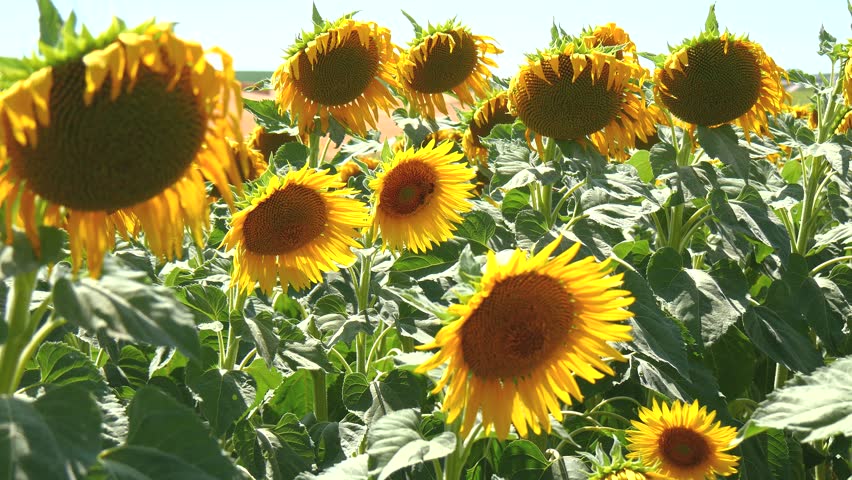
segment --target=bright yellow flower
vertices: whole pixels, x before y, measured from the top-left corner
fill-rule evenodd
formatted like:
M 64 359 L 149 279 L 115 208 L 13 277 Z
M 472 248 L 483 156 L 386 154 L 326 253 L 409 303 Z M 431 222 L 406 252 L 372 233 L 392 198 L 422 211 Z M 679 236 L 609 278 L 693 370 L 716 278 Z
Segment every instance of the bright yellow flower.
M 621 46 L 622 48 L 613 54 L 620 60 L 626 59 L 638 63 L 638 57 L 636 51 L 636 45 L 625 31 L 614 23 L 611 22 L 604 25 L 598 26 L 590 30 L 584 30 L 582 37 L 587 46 L 591 47 L 598 46 L 610 47 Z
M 482 97 L 488 89 L 491 73 L 489 66 L 496 67 L 495 63 L 486 55 L 502 53 L 489 37 L 473 35 L 468 28 L 451 21 L 424 31 L 411 43 L 411 47 L 401 53 L 398 65 L 398 76 L 405 95 L 418 106 L 424 115 L 434 119 L 436 108 L 446 115 L 448 111 L 442 95 L 446 92 L 454 92 L 462 105 L 473 105 L 475 96 Z
M 230 229 L 222 243 L 229 250 L 235 250 L 232 276 L 235 288 L 249 293 L 258 282 L 262 291 L 269 293 L 279 280 L 286 292 L 288 284 L 298 290 L 321 281 L 323 273 L 339 270 L 339 265 L 349 265 L 356 257 L 350 247 L 361 247 L 355 238 L 360 237 L 359 230 L 367 225 L 368 213 L 365 204 L 348 196 L 356 194 L 354 190 L 345 188 L 336 176 L 306 168 L 296 171 L 290 171 L 283 178 L 273 177 L 267 187 L 251 200 L 251 205 L 233 216 Z
M 298 124 L 300 133 L 311 132 L 315 126 L 314 116 L 319 115 L 322 129 L 327 131 L 329 116 L 358 135 L 365 135 L 369 126 L 375 129 L 379 110 L 389 111 L 397 102 L 386 85 L 397 86 L 390 70 L 398 58 L 391 41 L 389 30 L 372 22 L 363 22 L 344 17 L 333 23 L 326 23 L 319 33 L 307 34 L 291 48 L 283 64 L 274 72 L 272 80 L 276 95 L 276 101 L 281 112 L 289 111 Z
M 423 373 L 448 362 L 442 377 L 433 392 L 448 388 L 443 406 L 449 424 L 463 415 L 462 433 L 469 431 L 480 409 L 486 432 L 494 430 L 499 438 L 505 439 L 512 423 L 523 438 L 530 432 L 550 431 L 550 413 L 560 422 L 562 418 L 560 401 L 570 404 L 572 399 L 583 400 L 576 376 L 593 383 L 613 371 L 604 357 L 625 360 L 608 342 L 629 341 L 631 327 L 620 322 L 633 316 L 625 308 L 633 302 L 630 292 L 618 289 L 622 282 L 622 275 L 607 275 L 608 268 L 591 257 L 572 262 L 580 247 L 578 243 L 554 258 L 549 258 L 560 242 L 561 237 L 530 258 L 525 251 L 515 250 L 506 263 L 499 263 L 494 252 L 489 252 L 487 265 L 478 290 L 466 303 L 450 306 L 449 311 L 461 317 L 440 330 L 432 343 L 418 347 L 422 349 L 440 348 L 439 352 L 416 370 Z
M 269 161 L 270 157 L 276 153 L 280 147 L 287 143 L 298 142 L 299 138 L 295 136 L 284 133 L 270 133 L 262 125 L 256 125 L 249 137 L 247 141 L 247 148 L 259 151 L 264 161 Z
M 656 466 L 660 474 L 680 480 L 702 480 L 706 478 L 715 478 L 715 475 L 727 476 L 736 473 L 738 457 L 725 452 L 735 447 L 733 443 L 736 436 L 736 429 L 727 426 L 722 427 L 720 422 L 713 423 L 715 411 L 708 413 L 705 406 L 699 407 L 697 400 L 690 404 L 683 404 L 677 400 L 670 407 L 665 403 L 661 406 L 654 400 L 652 409 L 642 407 L 639 412 L 639 421 L 631 421 L 635 430 L 627 430 L 627 436 L 630 443 L 628 447 L 632 452 L 627 457 L 642 459 L 645 464 Z
M 516 117 L 509 112 L 508 105 L 508 96 L 506 91 L 496 91 L 473 112 L 468 128 L 465 132 L 462 143 L 466 155 L 471 162 L 477 162 L 487 167 L 488 159 L 488 149 L 482 142 L 482 138 L 488 136 L 496 125 L 501 124 L 513 123 Z
M 520 119 L 537 138 L 543 136 L 558 140 L 582 140 L 588 137 L 602 154 L 618 160 L 624 160 L 637 141 L 645 141 L 655 130 L 659 113 L 646 105 L 641 86 L 648 72 L 634 62 L 623 60 L 576 42 L 572 42 L 531 57 L 512 80 L 509 89 L 509 111 Z
M 170 24 L 146 24 L 130 31 L 117 19 L 109 30 L 96 40 L 85 32 L 73 42 L 74 51 L 61 51 L 47 47 L 51 54 L 37 60 L 43 66 L 0 93 L 0 199 L 9 210 L 18 204 L 18 215 L 6 215 L 8 229 L 17 217 L 34 244 L 38 245 L 37 225 L 44 224 L 60 225 L 68 230 L 74 269 L 79 269 L 86 254 L 91 275 L 100 274 L 104 252 L 114 247 L 116 232 L 133 237 L 143 231 L 150 250 L 159 257 L 174 258 L 182 253 L 186 227 L 200 245 L 209 217 L 203 178 L 209 178 L 231 204 L 230 183 L 240 184 L 239 170 L 225 138 L 240 138 L 241 93 L 235 77 L 231 57 L 219 50 L 205 51 L 200 45 L 175 37 Z M 215 53 L 224 70 L 214 69 L 207 56 Z
M 468 199 L 472 197 L 474 186 L 471 182 L 476 173 L 465 164 L 456 163 L 464 156 L 460 153 L 450 153 L 454 143 L 446 142 L 436 146 L 431 142 L 421 149 L 411 148 L 397 153 L 391 161 L 383 164 L 382 170 L 370 184 L 373 194 L 373 225 L 377 227 L 376 234 L 380 231 L 385 248 L 399 251 L 405 247 L 416 253 L 424 252 L 453 237 L 453 233 L 462 219 L 461 214 L 471 211 L 472 205 Z
M 744 131 L 747 139 L 753 131 L 762 135 L 768 134 L 768 115 L 781 113 L 788 96 L 781 82 L 781 77 L 786 74 L 764 51 L 761 46 L 742 37 L 737 37 L 726 32 L 720 35 L 704 34 L 675 48 L 655 74 L 655 93 L 658 103 L 664 106 L 675 116 L 688 124 L 712 127 L 730 123 L 740 126 Z

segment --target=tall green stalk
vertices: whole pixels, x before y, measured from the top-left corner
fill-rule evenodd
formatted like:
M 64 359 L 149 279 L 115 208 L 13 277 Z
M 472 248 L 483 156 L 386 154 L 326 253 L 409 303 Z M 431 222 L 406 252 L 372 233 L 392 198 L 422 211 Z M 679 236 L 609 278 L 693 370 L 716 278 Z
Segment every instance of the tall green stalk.
M 32 337 L 40 317 L 31 317 L 29 308 L 37 277 L 37 271 L 18 274 L 14 279 L 12 287 L 8 295 L 6 315 L 6 321 L 8 329 L 8 337 L 0 355 L 0 394 L 13 394 L 17 387 L 16 379 L 20 356 Z

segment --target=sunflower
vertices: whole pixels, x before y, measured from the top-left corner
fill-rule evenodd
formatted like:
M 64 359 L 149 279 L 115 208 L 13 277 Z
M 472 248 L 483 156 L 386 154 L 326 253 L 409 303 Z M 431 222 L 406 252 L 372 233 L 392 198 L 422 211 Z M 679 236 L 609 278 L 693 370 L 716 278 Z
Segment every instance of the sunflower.
M 462 144 L 466 155 L 471 162 L 476 161 L 487 167 L 488 155 L 488 148 L 481 142 L 482 137 L 487 137 L 495 125 L 513 123 L 516 117 L 509 112 L 507 91 L 495 91 L 485 101 L 474 110 L 468 127 L 464 134 Z
M 239 184 L 240 176 L 226 138 L 241 138 L 239 126 L 241 99 L 230 56 L 217 49 L 205 53 L 200 45 L 175 37 L 170 24 L 147 23 L 130 30 L 117 18 L 107 32 L 95 39 L 85 30 L 76 38 L 67 38 L 63 48 L 41 45 L 44 56 L 25 60 L 32 70 L 15 79 L 7 74 L 3 80 L 17 80 L 0 94 L 0 200 L 12 214 L 6 216 L 8 231 L 16 217 L 38 249 L 37 224 L 54 224 L 68 229 L 73 268 L 78 271 L 86 254 L 90 275 L 99 276 L 105 251 L 114 248 L 115 233 L 135 236 L 143 231 L 150 250 L 159 257 L 172 258 L 182 253 L 185 226 L 189 228 L 198 244 L 209 217 L 203 177 L 211 180 L 233 206 L 229 183 Z M 217 71 L 207 59 L 214 52 L 224 68 Z
M 387 112 L 398 102 L 387 87 L 397 85 L 390 71 L 397 59 L 394 46 L 391 42 L 389 30 L 372 22 L 361 22 L 348 17 L 344 17 L 334 22 L 325 22 L 313 32 L 303 34 L 290 49 L 282 65 L 274 72 L 272 80 L 280 113 L 289 110 L 296 121 L 302 134 L 312 131 L 315 125 L 315 116 L 319 113 L 322 130 L 328 130 L 329 115 L 356 134 L 365 135 L 369 126 L 375 129 L 379 110 Z
M 236 141 L 228 138 L 228 143 L 234 158 L 245 158 L 245 162 L 242 162 L 239 166 L 239 172 L 242 182 L 252 181 L 260 177 L 268 169 L 268 164 L 260 150 L 250 147 L 245 141 Z
M 658 103 L 666 107 L 675 117 L 689 124 L 710 127 L 733 123 L 741 127 L 748 139 L 752 133 L 768 134 L 768 114 L 776 115 L 785 109 L 784 105 L 789 96 L 781 83 L 781 77 L 786 74 L 764 51 L 759 44 L 749 41 L 746 36 L 736 36 L 726 32 L 721 34 L 712 29 L 695 38 L 686 40 L 681 45 L 672 48 L 671 52 L 655 73 L 655 94 Z
M 590 257 L 571 263 L 581 245 L 576 244 L 553 259 L 549 258 L 560 242 L 560 237 L 530 258 L 522 250 L 515 250 L 506 263 L 498 263 L 494 252 L 489 252 L 486 268 L 477 292 L 465 303 L 450 306 L 448 310 L 461 318 L 443 327 L 432 342 L 419 349 L 442 349 L 416 370 L 423 373 L 448 361 L 448 366 L 433 392 L 437 393 L 449 384 L 443 406 L 450 424 L 463 413 L 463 432 L 469 431 L 480 408 L 486 432 L 494 430 L 499 438 L 505 439 L 512 423 L 523 438 L 531 428 L 536 434 L 550 430 L 549 412 L 560 422 L 562 417 L 559 401 L 568 402 L 584 399 L 575 377 L 580 377 L 592 383 L 613 371 L 602 357 L 624 360 L 620 353 L 606 342 L 631 341 L 629 325 L 616 323 L 631 317 L 631 313 L 623 308 L 634 302 L 629 292 L 620 289 L 622 275 L 607 276 L 607 267 Z
M 597 26 L 593 29 L 585 29 L 581 35 L 587 46 L 592 47 L 596 46 L 611 47 L 619 46 L 620 48 L 613 53 L 620 60 L 626 59 L 638 64 L 638 57 L 636 51 L 636 45 L 625 31 L 614 23 L 611 22 L 604 25 Z
M 451 20 L 442 25 L 432 26 L 425 30 L 415 23 L 416 38 L 410 43 L 410 47 L 401 53 L 397 66 L 399 82 L 406 96 L 429 118 L 434 118 L 436 108 L 444 114 L 448 113 L 443 94 L 447 92 L 454 92 L 462 105 L 473 105 L 475 96 L 482 97 L 488 91 L 491 74 L 489 67 L 497 67 L 495 63 L 486 55 L 503 53 L 495 45 L 490 37 L 473 35 L 468 28 Z
M 637 140 L 645 141 L 655 130 L 657 115 L 646 104 L 641 86 L 647 71 L 634 62 L 619 59 L 603 50 L 601 46 L 590 47 L 581 40 L 566 37 L 556 40 L 547 51 L 528 56 L 528 61 L 511 81 L 509 89 L 509 112 L 518 117 L 536 137 L 537 143 L 542 135 L 557 140 L 582 140 L 588 137 L 594 146 L 604 155 L 619 160 L 627 159 L 628 149 L 633 148 Z
M 289 172 L 283 177 L 273 177 L 267 186 L 251 199 L 251 205 L 235 214 L 231 220 L 231 228 L 222 242 L 228 250 L 235 249 L 233 279 L 236 288 L 243 292 L 251 291 L 257 281 L 262 291 L 269 293 L 276 284 L 276 275 L 285 291 L 289 285 L 298 290 L 320 281 L 323 273 L 339 270 L 338 264 L 349 264 L 356 258 L 350 247 L 361 247 L 354 238 L 359 237 L 359 229 L 367 226 L 368 214 L 365 204 L 347 196 L 356 194 L 355 190 L 344 188 L 338 178 L 323 171 L 316 171 L 306 168 Z
M 381 231 L 383 247 L 398 251 L 407 248 L 415 253 L 428 251 L 434 246 L 451 238 L 458 225 L 463 220 L 461 214 L 471 211 L 472 205 L 468 199 L 473 196 L 474 185 L 469 181 L 475 177 L 475 172 L 465 164 L 455 163 L 464 156 L 460 153 L 451 153 L 454 143 L 445 142 L 436 146 L 431 142 L 424 147 L 416 150 L 412 148 L 396 153 L 391 161 L 383 163 L 381 171 L 368 187 L 373 191 L 373 207 L 372 224 L 377 227 L 374 231 L 375 236 Z
M 421 143 L 421 148 L 431 142 L 437 143 L 441 143 L 445 141 L 449 141 L 457 144 L 462 142 L 462 134 L 456 128 L 446 128 L 437 130 L 426 135 L 424 139 Z
M 735 473 L 739 458 L 726 452 L 734 447 L 733 442 L 737 433 L 735 428 L 726 426 L 722 427 L 720 422 L 713 423 L 715 412 L 708 413 L 706 407 L 699 407 L 697 400 L 690 404 L 683 404 L 677 400 L 670 406 L 664 403 L 661 408 L 655 399 L 652 409 L 642 407 L 639 412 L 640 421 L 632 421 L 634 428 L 627 431 L 630 453 L 627 457 L 640 458 L 646 463 L 656 465 L 661 474 L 683 480 L 700 480 L 718 475 L 727 476 Z
M 264 161 L 268 161 L 272 155 L 276 153 L 280 147 L 287 143 L 299 142 L 299 138 L 287 133 L 273 133 L 268 131 L 261 125 L 256 125 L 249 137 L 247 141 L 247 148 L 259 151 Z
M 642 480 L 663 479 L 666 478 L 658 474 L 641 469 L 636 469 L 626 466 L 617 470 L 590 476 L 588 480 Z
M 346 184 L 350 178 L 360 175 L 363 171 L 361 165 L 355 161 L 352 160 L 348 160 L 337 167 L 338 171 L 338 175 L 342 183 Z M 375 157 L 367 155 L 357 157 L 358 161 L 364 164 L 370 170 L 374 169 L 378 166 L 379 162 Z

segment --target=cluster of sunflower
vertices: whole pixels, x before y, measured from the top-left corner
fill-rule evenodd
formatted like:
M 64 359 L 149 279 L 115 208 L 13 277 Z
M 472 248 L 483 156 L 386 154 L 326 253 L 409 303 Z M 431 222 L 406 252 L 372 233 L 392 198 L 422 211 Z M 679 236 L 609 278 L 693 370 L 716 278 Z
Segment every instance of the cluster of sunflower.
M 612 23 L 570 36 L 558 31 L 549 47 L 531 55 L 504 90 L 491 82 L 492 55 L 500 52 L 493 41 L 453 21 L 424 29 L 415 25 L 416 36 L 407 49 L 393 45 L 388 29 L 349 17 L 316 23 L 313 31 L 301 35 L 271 79 L 279 109 L 293 119 L 297 135 L 256 130 L 247 142 L 240 140 L 241 93 L 228 54 L 175 37 L 170 24 L 147 23 L 131 30 L 119 21 L 97 39 L 85 33 L 43 48 L 43 56 L 27 60 L 16 74 L 4 73 L 0 95 L 0 193 L 9 240 L 12 228 L 23 227 L 37 250 L 42 224 L 66 229 L 75 270 L 81 268 L 85 256 L 91 276 L 100 274 L 104 253 L 115 246 L 116 234 L 132 240 L 143 236 L 151 252 L 167 260 L 183 256 L 185 230 L 201 245 L 209 216 L 208 181 L 235 211 L 222 245 L 233 254 L 232 287 L 244 294 L 281 288 L 305 289 L 356 259 L 355 249 L 380 244 L 391 251 L 425 252 L 448 240 L 473 206 L 475 169 L 461 159 L 485 165 L 489 151 L 483 140 L 497 123 L 523 122 L 529 140 L 541 153 L 545 141 L 586 141 L 609 159 L 623 161 L 636 147 L 653 141 L 658 124 L 676 123 L 687 128 L 735 123 L 748 135 L 766 133 L 766 115 L 782 111 L 785 95 L 780 80 L 782 72 L 755 42 L 713 28 L 673 49 L 652 77 L 639 63 L 635 45 L 624 31 Z M 460 432 L 470 432 L 476 421 L 503 440 L 514 430 L 521 437 L 550 431 L 552 418 L 562 421 L 561 403 L 584 400 L 577 378 L 593 383 L 614 371 L 607 362 L 625 359 L 611 343 L 630 341 L 631 293 L 620 288 L 623 277 L 590 257 L 575 260 L 579 243 L 554 256 L 561 238 L 532 255 L 518 249 L 500 260 L 492 251 L 474 293 L 448 310 L 459 318 L 445 326 L 424 349 L 441 349 L 418 369 L 422 373 L 447 364 L 433 392 L 446 391 L 443 404 L 448 423 L 461 422 Z M 302 141 L 317 149 L 310 137 L 326 132 L 332 119 L 354 135 L 363 135 L 403 97 L 426 118 L 448 112 L 445 93 L 474 108 L 463 134 L 455 135 L 462 152 L 451 141 L 401 148 L 390 158 L 372 166 L 369 203 L 345 182 L 359 170 L 345 167 L 339 175 L 311 164 L 280 175 L 268 172 L 267 160 L 284 141 Z M 656 404 L 643 410 L 628 435 L 634 461 L 601 467 L 596 477 L 612 479 L 661 476 L 683 479 L 735 473 L 737 458 L 729 453 L 736 432 L 697 404 Z M 244 182 L 258 178 L 249 197 L 242 197 Z M 209 56 L 216 55 L 224 68 L 213 68 Z

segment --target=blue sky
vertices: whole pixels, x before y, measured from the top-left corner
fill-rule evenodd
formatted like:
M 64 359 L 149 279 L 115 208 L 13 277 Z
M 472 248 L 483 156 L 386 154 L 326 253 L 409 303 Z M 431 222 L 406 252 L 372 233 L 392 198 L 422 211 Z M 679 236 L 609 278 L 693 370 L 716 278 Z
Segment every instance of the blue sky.
M 357 19 L 375 21 L 391 29 L 394 43 L 404 46 L 413 36 L 412 28 L 399 9 L 404 9 L 422 24 L 430 21 L 437 23 L 455 15 L 471 27 L 475 34 L 493 36 L 505 52 L 496 58 L 501 76 L 510 76 L 524 60 L 523 53 L 547 46 L 549 30 L 553 18 L 570 34 L 586 26 L 614 21 L 629 33 L 641 52 L 667 53 L 667 44 L 678 44 L 683 38 L 697 34 L 702 27 L 710 2 L 684 0 L 640 1 L 590 0 L 517 0 L 513 1 L 449 0 L 392 1 L 388 0 L 317 0 L 319 11 L 328 19 L 358 9 Z M 178 22 L 178 35 L 198 41 L 206 47 L 217 45 L 232 53 L 238 70 L 273 70 L 298 32 L 311 26 L 311 1 L 286 0 L 54 0 L 64 17 L 72 8 L 91 31 L 102 31 L 114 14 L 134 25 L 148 18 Z M 716 10 L 721 25 L 736 33 L 749 32 L 751 40 L 759 41 L 780 66 L 813 72 L 829 70 L 828 60 L 816 54 L 820 24 L 839 39 L 852 36 L 846 0 L 791 1 L 787 0 L 718 0 Z M 4 15 L 0 16 L 0 56 L 21 56 L 34 50 L 38 36 L 38 14 L 35 0 L 2 0 Z

